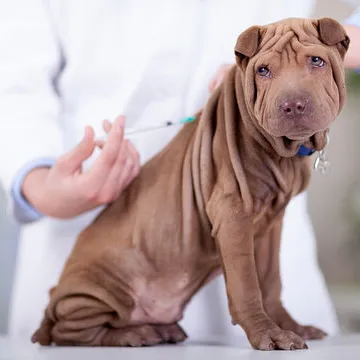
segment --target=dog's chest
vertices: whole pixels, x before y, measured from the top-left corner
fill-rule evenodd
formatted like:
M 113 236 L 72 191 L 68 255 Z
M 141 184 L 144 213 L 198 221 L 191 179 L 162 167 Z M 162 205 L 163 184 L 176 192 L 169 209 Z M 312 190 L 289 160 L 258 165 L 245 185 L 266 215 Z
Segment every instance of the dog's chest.
M 254 212 L 260 215 L 270 212 L 278 213 L 289 201 L 293 197 L 303 191 L 307 184 L 310 176 L 308 162 L 300 160 L 295 161 L 284 159 L 285 160 L 272 170 L 264 167 L 262 169 L 252 170 L 249 175 L 248 182 L 253 201 Z

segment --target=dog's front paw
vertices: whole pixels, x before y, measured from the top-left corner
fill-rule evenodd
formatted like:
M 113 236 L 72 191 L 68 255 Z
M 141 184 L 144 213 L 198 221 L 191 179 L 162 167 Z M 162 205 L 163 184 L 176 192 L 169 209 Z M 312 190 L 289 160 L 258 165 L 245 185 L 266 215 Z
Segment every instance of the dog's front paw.
M 283 306 L 279 305 L 281 306 L 271 307 L 266 310 L 268 314 L 271 318 L 281 329 L 291 331 L 295 333 L 301 337 L 305 340 L 317 340 L 322 339 L 328 335 L 322 330 L 312 326 L 303 326 L 297 323 L 288 313 Z
M 293 331 L 300 336 L 305 340 L 319 340 L 324 338 L 328 335 L 326 333 L 320 329 L 317 328 L 312 326 L 305 326 L 297 325 L 297 326 Z
M 281 328 L 273 328 L 275 329 L 264 330 L 260 331 L 253 336 L 249 336 L 249 340 L 252 346 L 256 349 L 267 351 L 272 350 L 299 350 L 308 348 L 304 340 L 293 332 L 280 329 Z

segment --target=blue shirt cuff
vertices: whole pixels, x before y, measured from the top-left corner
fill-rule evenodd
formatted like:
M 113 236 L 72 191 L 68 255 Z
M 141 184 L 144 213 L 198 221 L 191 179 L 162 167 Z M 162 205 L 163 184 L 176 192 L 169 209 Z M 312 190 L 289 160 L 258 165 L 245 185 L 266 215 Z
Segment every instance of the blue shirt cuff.
M 24 197 L 22 191 L 22 186 L 24 179 L 29 172 L 36 168 L 41 167 L 50 167 L 54 165 L 55 161 L 54 159 L 46 158 L 40 158 L 42 159 L 37 159 L 28 163 L 22 168 L 20 170 L 15 177 L 11 190 L 11 194 L 13 199 L 14 205 L 13 209 L 15 218 L 18 222 L 23 223 L 29 223 L 38 220 L 44 216 L 31 205 Z

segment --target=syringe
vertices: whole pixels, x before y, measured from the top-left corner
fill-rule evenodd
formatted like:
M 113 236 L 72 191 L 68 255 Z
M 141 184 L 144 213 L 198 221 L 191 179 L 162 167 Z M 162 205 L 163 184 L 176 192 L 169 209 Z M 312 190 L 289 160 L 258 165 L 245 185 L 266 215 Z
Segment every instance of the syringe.
M 189 123 L 195 120 L 197 118 L 194 116 L 190 117 L 181 118 L 179 121 L 168 121 L 164 123 L 161 123 L 157 125 L 146 127 L 125 130 L 125 137 L 129 135 L 132 135 L 137 133 L 141 133 L 158 129 L 165 128 L 170 126 L 179 125 L 187 123 Z M 107 137 L 101 137 L 103 138 L 98 138 L 97 141 L 105 141 Z

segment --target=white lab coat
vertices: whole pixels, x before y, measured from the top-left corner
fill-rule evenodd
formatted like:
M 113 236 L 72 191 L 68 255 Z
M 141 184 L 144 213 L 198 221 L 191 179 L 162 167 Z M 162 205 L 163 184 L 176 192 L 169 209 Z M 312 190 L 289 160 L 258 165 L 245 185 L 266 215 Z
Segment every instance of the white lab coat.
M 238 34 L 248 26 L 270 22 L 289 16 L 311 16 L 313 0 L 294 1 L 284 0 L 263 1 L 217 0 L 43 0 L 13 0 L 0 2 L 0 145 L 1 180 L 9 194 L 12 180 L 19 168 L 28 162 L 39 157 L 55 157 L 70 149 L 81 139 L 85 125 L 92 124 L 98 136 L 102 136 L 101 122 L 106 118 L 112 120 L 119 114 L 127 115 L 127 127 L 134 128 L 191 115 L 202 106 L 208 95 L 207 84 L 220 63 L 234 62 L 233 49 Z M 10 331 L 11 335 L 29 337 L 37 327 L 48 300 L 48 289 L 54 285 L 78 234 L 100 210 L 96 210 L 68 221 L 62 221 L 46 218 L 22 228 L 11 310 Z M 332 334 L 337 328 L 335 316 L 316 258 L 315 241 L 306 210 L 306 196 L 300 196 L 291 204 L 286 216 L 281 261 L 285 305 L 299 321 L 319 325 Z M 225 335 L 243 334 L 240 329 L 230 324 L 223 281 L 221 276 L 196 295 L 186 312 L 182 324 L 192 338 Z M 175 127 L 143 134 L 131 138 L 138 149 L 143 163 L 169 141 L 179 128 Z M 96 157 L 97 153 L 85 165 L 86 169 Z

